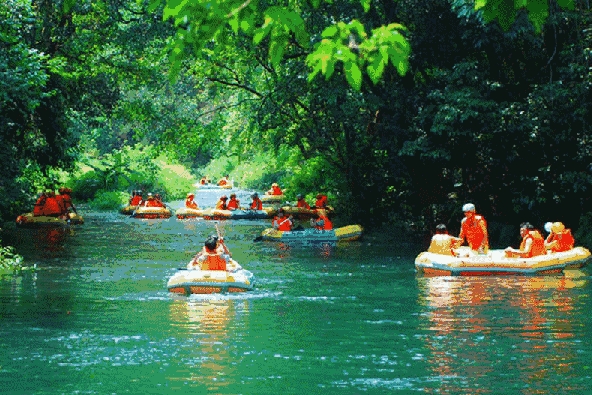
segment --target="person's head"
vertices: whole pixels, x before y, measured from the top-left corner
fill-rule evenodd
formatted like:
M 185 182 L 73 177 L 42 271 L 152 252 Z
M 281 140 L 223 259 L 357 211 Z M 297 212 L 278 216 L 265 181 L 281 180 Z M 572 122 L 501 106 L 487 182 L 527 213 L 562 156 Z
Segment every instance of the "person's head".
M 447 228 L 445 224 L 438 224 L 436 227 L 436 234 L 448 234 L 448 232 Z
M 277 187 L 280 186 L 276 183 L 272 183 L 272 187 Z
M 60 187 L 62 188 L 58 188 L 60 189 L 58 190 L 60 194 L 69 194 L 73 191 L 69 188 L 65 187 Z
M 257 199 L 258 197 L 258 193 L 253 193 L 251 196 L 252 199 Z
M 317 200 L 318 199 L 322 199 L 324 195 L 319 193 L 319 194 L 316 195 Z
M 217 236 L 211 235 L 205 240 L 204 245 L 206 248 L 207 249 L 211 251 L 215 251 L 217 246 L 218 239 Z
M 552 232 L 552 228 L 553 224 L 552 222 L 547 222 L 544 224 L 544 228 L 547 233 L 551 233 Z
M 475 208 L 474 204 L 470 203 L 466 203 L 462 208 L 463 212 L 464 213 L 466 217 L 471 217 L 475 215 Z
M 230 194 L 230 199 L 236 199 L 236 195 L 237 194 L 234 193 Z
M 296 196 L 297 200 L 302 200 L 303 196 L 301 194 L 297 194 Z
M 189 198 L 193 199 L 195 195 L 192 193 L 188 193 L 187 196 L 187 198 Z
M 220 200 L 226 201 L 228 198 L 226 195 L 222 195 L 220 198 Z
M 47 191 L 46 192 L 46 196 L 49 197 L 55 197 L 55 192 L 53 190 L 49 190 Z
M 552 224 L 551 229 L 553 232 L 554 233 L 558 233 L 562 232 L 565 228 L 564 224 L 560 222 L 556 222 Z
M 285 214 L 285 210 L 282 208 L 280 208 L 278 212 L 278 216 L 283 217 Z
M 154 198 L 152 194 L 153 193 L 149 193 L 148 192 L 147 197 L 149 200 Z
M 521 236 L 523 236 L 529 232 L 534 229 L 533 225 L 532 225 L 528 222 L 523 222 L 520 226 L 520 232 Z

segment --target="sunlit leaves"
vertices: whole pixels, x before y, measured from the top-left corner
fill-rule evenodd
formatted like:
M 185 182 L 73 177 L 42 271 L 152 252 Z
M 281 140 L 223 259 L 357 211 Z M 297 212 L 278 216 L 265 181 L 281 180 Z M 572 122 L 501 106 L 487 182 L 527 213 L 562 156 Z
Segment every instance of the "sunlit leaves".
M 335 63 L 342 62 L 346 78 L 352 89 L 361 90 L 362 72 L 364 68 L 374 84 L 379 82 L 389 62 L 395 67 L 400 75 L 405 75 L 408 69 L 408 62 L 410 51 L 410 45 L 402 33 L 405 29 L 401 24 L 392 24 L 374 29 L 369 38 L 364 27 L 358 20 L 354 20 L 347 24 L 340 22 L 325 29 L 322 33 L 323 38 L 312 53 L 307 58 L 307 64 L 312 70 L 308 77 L 310 82 L 319 73 L 323 74 L 327 79 L 331 77 L 335 68 Z
M 505 30 L 509 30 L 517 16 L 517 12 L 521 9 L 527 10 L 529 19 L 537 32 L 541 32 L 543 26 L 549 15 L 549 5 L 548 0 L 475 0 L 475 10 L 482 10 L 485 21 L 489 22 L 497 19 L 501 27 Z M 573 0 L 558 0 L 557 2 L 562 8 L 571 9 L 575 8 Z

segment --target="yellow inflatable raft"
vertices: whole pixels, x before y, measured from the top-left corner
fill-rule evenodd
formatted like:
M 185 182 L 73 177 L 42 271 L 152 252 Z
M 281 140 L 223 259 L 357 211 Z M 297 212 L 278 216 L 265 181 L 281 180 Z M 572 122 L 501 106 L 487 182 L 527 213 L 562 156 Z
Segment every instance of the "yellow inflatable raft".
M 317 210 L 313 208 L 309 209 L 292 206 L 284 206 L 282 208 L 286 215 L 291 215 L 295 218 L 299 219 L 314 218 L 317 214 Z M 333 207 L 328 207 L 323 210 L 330 216 L 334 216 L 335 212 Z
M 362 237 L 363 228 L 359 225 L 350 225 L 330 230 L 319 230 L 311 228 L 301 230 L 287 231 L 281 231 L 271 228 L 265 229 L 260 236 L 262 240 L 288 242 L 326 242 L 349 241 L 357 240 Z
M 263 194 L 265 195 L 260 195 L 260 198 L 263 204 L 280 204 L 285 199 L 285 195 L 284 194 L 280 195 L 273 195 Z
M 583 247 L 578 247 L 565 252 L 555 252 L 531 258 L 506 258 L 503 250 L 491 250 L 485 255 L 477 255 L 470 253 L 468 248 L 459 248 L 461 257 L 424 252 L 420 253 L 415 260 L 415 266 L 418 273 L 429 276 L 471 276 L 526 275 L 560 274 L 567 269 L 574 269 L 584 267 L 590 258 L 590 251 Z
M 135 205 L 137 206 L 126 205 L 128 206 L 125 206 L 120 209 L 120 213 L 125 215 L 129 215 L 133 214 L 134 211 L 138 209 L 139 206 Z
M 240 209 L 238 210 L 221 210 L 209 208 L 210 209 L 193 209 L 182 207 L 175 212 L 178 219 L 183 219 L 201 217 L 208 220 L 237 219 L 261 219 L 272 218 L 277 211 L 273 208 L 265 207 L 261 210 Z
M 170 209 L 166 207 L 140 207 L 131 215 L 135 218 L 148 219 L 164 219 L 169 218 L 173 215 Z
M 19 215 L 16 220 L 16 225 L 23 227 L 32 227 L 55 226 L 60 226 L 79 225 L 84 223 L 84 219 L 81 215 L 73 213 L 58 217 L 50 216 L 34 216 L 32 212 L 21 215 Z

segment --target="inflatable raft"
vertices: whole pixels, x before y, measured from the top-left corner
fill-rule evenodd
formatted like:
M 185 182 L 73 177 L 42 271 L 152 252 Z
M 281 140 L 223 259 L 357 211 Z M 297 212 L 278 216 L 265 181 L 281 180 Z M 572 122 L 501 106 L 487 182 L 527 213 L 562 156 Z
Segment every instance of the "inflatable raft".
M 285 199 L 285 195 L 284 194 L 280 195 L 273 195 L 263 194 L 265 195 L 260 195 L 260 198 L 263 204 L 280 204 Z
M 125 205 L 127 206 L 122 207 L 119 212 L 122 214 L 126 215 L 130 215 L 133 214 L 134 211 L 138 209 L 139 206 L 135 205 L 137 206 Z
M 415 260 L 415 266 L 418 273 L 430 276 L 480 276 L 503 275 L 534 275 L 559 274 L 568 269 L 576 269 L 585 266 L 590 258 L 590 251 L 583 247 L 577 247 L 569 251 L 549 253 L 545 255 L 531 258 L 506 258 L 503 250 L 490 250 L 487 255 L 475 255 L 463 257 L 450 256 L 426 252 L 420 253 Z M 468 248 L 464 247 L 459 255 L 469 255 Z
M 236 293 L 249 291 L 254 288 L 254 278 L 251 272 L 242 268 L 231 271 L 179 269 L 168 281 L 167 286 L 169 292 L 173 293 L 186 295 L 195 294 L 230 293 Z
M 182 219 L 201 217 L 208 220 L 237 219 L 262 219 L 271 218 L 276 214 L 277 210 L 270 208 L 264 207 L 263 210 L 251 210 L 247 209 L 233 210 L 203 209 L 205 210 L 197 209 L 192 209 L 183 207 L 176 211 L 177 218 Z
M 311 228 L 302 230 L 286 231 L 281 231 L 271 228 L 265 229 L 260 236 L 262 240 L 288 242 L 326 242 L 349 241 L 357 240 L 362 237 L 363 228 L 359 225 L 350 225 L 330 230 L 319 230 Z
M 193 185 L 199 189 L 205 189 L 203 190 L 210 189 L 215 190 L 228 189 L 232 189 L 233 187 L 232 183 L 230 184 L 225 185 L 221 186 L 216 184 L 203 184 L 197 183 Z
M 166 207 L 139 207 L 136 211 L 131 214 L 134 218 L 149 219 L 156 219 L 169 218 L 173 215 L 170 209 Z
M 309 209 L 292 206 L 285 206 L 281 208 L 283 209 L 286 215 L 291 215 L 295 218 L 300 219 L 306 219 L 315 217 L 317 214 L 317 210 L 313 208 Z M 328 207 L 324 209 L 329 216 L 333 216 L 335 212 L 332 207 Z
M 66 216 L 57 217 L 51 216 L 34 216 L 32 212 L 17 216 L 16 225 L 23 227 L 63 226 L 75 225 L 79 225 L 84 223 L 84 219 L 81 215 L 74 213 L 70 213 Z

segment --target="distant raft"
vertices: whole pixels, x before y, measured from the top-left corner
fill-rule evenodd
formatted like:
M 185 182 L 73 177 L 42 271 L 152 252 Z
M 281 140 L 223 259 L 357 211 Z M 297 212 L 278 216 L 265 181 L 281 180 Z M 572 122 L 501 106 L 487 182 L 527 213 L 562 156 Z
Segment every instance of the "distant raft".
M 205 190 L 208 189 L 216 190 L 227 189 L 232 189 L 233 187 L 233 183 L 224 185 L 220 185 L 209 183 L 207 184 L 203 184 L 197 183 L 193 185 L 197 188 Z
M 122 214 L 126 215 L 130 215 L 133 214 L 134 211 L 138 209 L 139 206 L 137 205 L 134 206 L 130 205 L 126 205 L 121 208 L 119 212 Z
M 360 239 L 364 229 L 359 225 L 349 225 L 347 226 L 338 228 L 331 230 L 319 230 L 312 228 L 290 231 L 280 231 L 272 228 L 268 228 L 263 231 L 261 235 L 261 240 L 288 242 L 326 242 L 349 241 L 354 241 Z
M 207 209 L 194 209 L 183 207 L 176 211 L 176 218 L 181 219 L 196 218 L 200 217 L 209 220 L 236 219 L 261 219 L 272 218 L 276 213 L 278 211 L 272 208 L 265 207 L 261 210 L 240 209 L 238 210 L 221 210 L 209 208 Z
M 135 218 L 146 219 L 164 219 L 169 218 L 173 215 L 170 209 L 166 207 L 140 207 L 131 215 Z
M 254 290 L 254 275 L 249 271 L 241 268 L 234 271 L 180 269 L 168 280 L 167 287 L 169 292 L 183 295 L 198 294 L 229 293 L 238 293 Z
M 260 198 L 263 204 L 280 204 L 285 199 L 285 195 L 284 194 L 278 195 L 273 195 L 263 194 L 265 195 L 260 195 Z
M 468 254 L 468 248 L 463 248 L 460 255 L 472 255 L 464 257 L 458 257 L 426 252 L 420 253 L 415 260 L 415 266 L 418 273 L 428 276 L 486 276 L 509 275 L 534 275 L 561 274 L 565 270 L 581 268 L 587 264 L 590 258 L 590 251 L 583 247 L 577 247 L 569 251 L 549 253 L 545 255 L 528 258 L 506 258 L 504 250 L 491 250 L 485 255 L 478 255 Z
M 32 212 L 20 215 L 16 218 L 16 224 L 21 227 L 43 227 L 47 226 L 52 227 L 68 226 L 73 225 L 80 225 L 84 223 L 84 219 L 81 215 L 74 213 L 69 213 L 66 215 L 58 217 L 52 216 L 34 216 Z
M 291 215 L 295 218 L 300 219 L 305 219 L 312 218 L 316 216 L 318 211 L 314 208 L 308 209 L 300 207 L 290 206 L 285 206 L 281 207 L 284 211 L 286 215 Z M 327 215 L 332 216 L 336 213 L 333 207 L 326 207 L 324 209 Z

